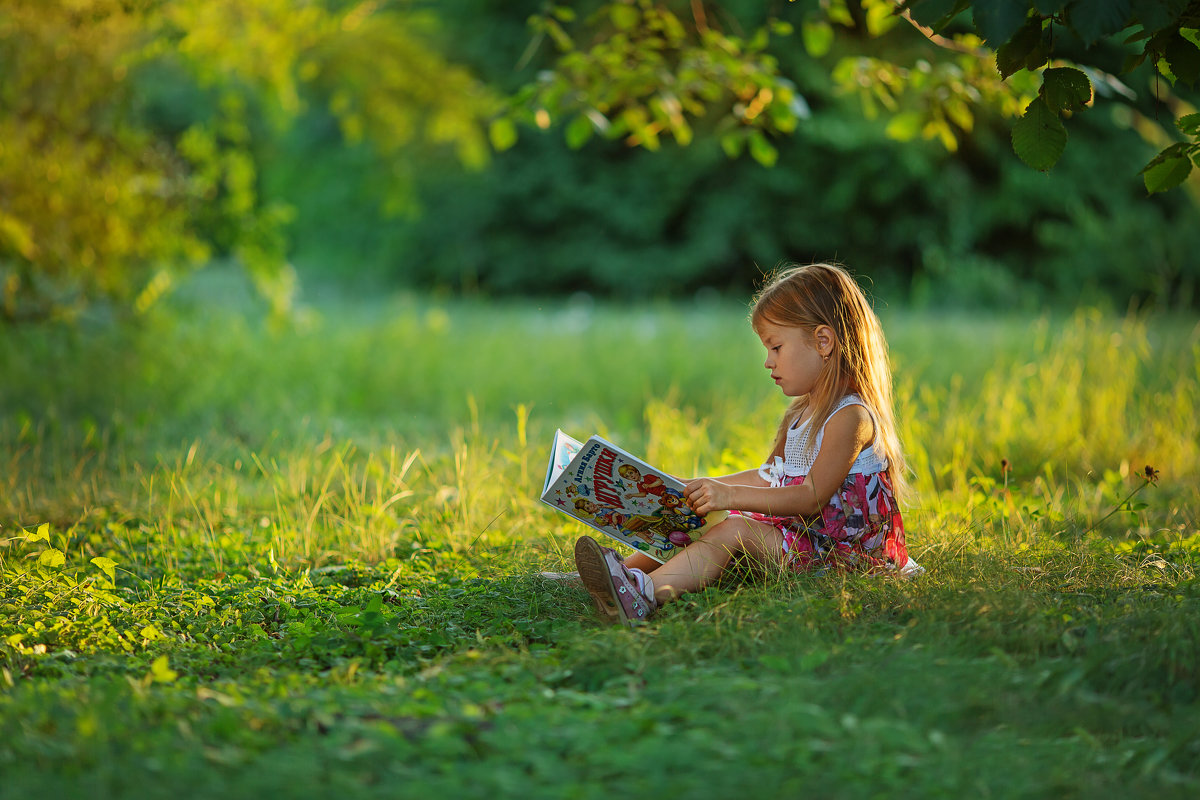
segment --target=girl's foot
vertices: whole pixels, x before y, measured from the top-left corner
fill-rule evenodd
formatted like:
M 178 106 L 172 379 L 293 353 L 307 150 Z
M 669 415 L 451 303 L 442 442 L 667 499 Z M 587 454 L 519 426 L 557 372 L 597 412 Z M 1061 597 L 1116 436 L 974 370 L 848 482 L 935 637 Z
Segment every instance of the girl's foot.
M 611 619 L 616 618 L 629 627 L 648 618 L 658 607 L 657 602 L 641 590 L 637 578 L 622 562 L 618 553 L 612 549 L 602 547 L 590 536 L 583 536 L 575 544 L 575 554 L 576 564 L 585 589 L 589 592 L 600 611 Z

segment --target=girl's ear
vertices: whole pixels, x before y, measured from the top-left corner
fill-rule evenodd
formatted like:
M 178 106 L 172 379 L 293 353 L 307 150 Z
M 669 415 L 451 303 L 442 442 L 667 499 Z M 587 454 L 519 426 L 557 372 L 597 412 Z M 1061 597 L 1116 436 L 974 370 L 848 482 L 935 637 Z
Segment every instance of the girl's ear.
M 814 331 L 814 336 L 818 352 L 823 356 L 828 356 L 832 353 L 836 340 L 836 334 L 830 326 L 826 325 L 818 325 Z

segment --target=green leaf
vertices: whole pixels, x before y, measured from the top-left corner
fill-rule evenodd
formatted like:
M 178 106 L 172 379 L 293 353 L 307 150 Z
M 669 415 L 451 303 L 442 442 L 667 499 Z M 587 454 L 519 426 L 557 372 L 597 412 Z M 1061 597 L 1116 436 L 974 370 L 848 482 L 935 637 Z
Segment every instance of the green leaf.
M 693 131 L 684 118 L 681 117 L 671 128 L 671 131 L 675 137 L 677 143 L 682 146 L 687 146 L 692 141 L 693 135 Z M 789 130 L 794 129 L 795 125 L 793 120 L 789 129 L 787 123 L 779 126 L 781 130 Z
M 773 18 L 768 21 L 768 25 L 772 34 L 782 37 L 791 36 L 794 32 L 794 26 L 788 21 Z
M 615 27 L 623 31 L 628 31 L 637 26 L 640 20 L 641 16 L 637 8 L 631 5 L 614 3 L 610 8 L 610 17 Z
M 1026 67 L 1028 60 L 1039 47 L 1042 41 L 1042 20 L 1037 17 L 1031 17 L 1017 32 L 1014 36 L 996 50 L 996 65 L 1003 79 Z
M 1039 96 L 1029 105 L 1024 114 L 1014 125 L 1012 131 L 1012 142 L 1014 150 L 1020 159 L 1032 168 L 1043 171 L 1050 169 L 1059 159 L 1064 151 L 1067 139 L 1067 132 L 1058 116 L 1046 104 L 1043 98 Z
M 767 139 L 761 131 L 755 130 L 749 135 L 749 151 L 752 158 L 765 167 L 773 167 L 778 159 L 778 151 Z
M 900 141 L 909 141 L 915 139 L 921 132 L 923 125 L 923 118 L 918 112 L 909 111 L 895 114 L 887 125 L 885 132 L 888 137 Z
M 157 683 L 173 683 L 178 677 L 178 673 L 169 667 L 168 655 L 162 655 L 153 662 L 150 671 L 146 677 L 151 681 Z
M 494 149 L 498 152 L 502 152 L 510 148 L 516 143 L 518 136 L 516 127 L 513 121 L 505 116 L 492 121 L 489 130 L 489 138 Z
M 996 49 L 1010 40 L 1025 24 L 1028 11 L 1028 0 L 985 0 L 985 2 L 976 2 L 973 11 L 975 27 L 982 37 Z
M 737 158 L 741 153 L 744 147 L 745 141 L 744 135 L 740 132 L 732 132 L 720 136 L 720 143 L 723 150 L 728 158 Z
M 565 141 L 572 150 L 578 150 L 591 138 L 594 132 L 594 126 L 585 114 L 579 114 L 572 119 L 565 128 Z
M 0 244 L 6 240 L 8 244 L 25 258 L 32 261 L 36 258 L 37 248 L 32 231 L 29 225 L 16 217 L 0 210 Z
M 949 98 L 943 106 L 943 111 L 946 116 L 951 122 L 965 132 L 969 132 L 973 129 L 974 121 L 974 117 L 970 105 L 958 98 Z
M 63 552 L 55 548 L 48 548 L 39 555 L 38 562 L 39 566 L 53 568 L 61 567 L 65 562 L 65 556 Z
M 1177 120 L 1176 124 L 1179 130 L 1186 135 L 1194 136 L 1200 136 L 1200 112 L 1185 115 Z
M 44 523 L 39 525 L 35 533 L 24 533 L 24 539 L 29 542 L 45 541 L 49 542 L 49 523 Z
M 1079 69 L 1067 67 L 1045 69 L 1043 76 L 1042 94 L 1051 110 L 1057 112 L 1082 110 L 1092 99 L 1093 87 L 1086 74 Z
M 806 20 L 802 25 L 802 39 L 805 48 L 809 55 L 815 58 L 822 57 L 830 51 L 834 38 L 833 28 L 825 20 Z
M 95 557 L 91 559 L 91 563 L 95 565 L 105 573 L 111 580 L 115 580 L 115 568 L 118 562 L 106 557 Z
M 1172 86 L 1174 86 L 1177 80 L 1167 61 L 1164 59 L 1159 59 L 1156 65 L 1158 71 L 1161 76 L 1167 79 L 1168 83 Z
M 1077 2 L 1070 7 L 1068 22 L 1088 46 L 1123 29 L 1131 16 L 1131 0 L 1089 0 L 1085 2 Z
M 1197 77 L 1200 77 L 1200 48 L 1180 35 L 1175 35 L 1167 42 L 1164 55 L 1177 79 L 1190 87 L 1195 84 Z
M 1181 184 L 1188 176 L 1192 169 L 1192 162 L 1185 156 L 1161 158 L 1161 153 L 1159 158 L 1154 159 L 1143 171 L 1143 178 L 1147 189 L 1150 194 L 1169 190 Z

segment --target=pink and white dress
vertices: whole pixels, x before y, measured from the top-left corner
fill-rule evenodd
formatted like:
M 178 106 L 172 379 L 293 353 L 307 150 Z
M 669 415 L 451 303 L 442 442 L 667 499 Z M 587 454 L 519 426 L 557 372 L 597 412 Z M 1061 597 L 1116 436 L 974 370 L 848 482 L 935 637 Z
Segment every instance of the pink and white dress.
M 812 517 L 776 516 L 752 512 L 731 512 L 772 525 L 782 532 L 786 555 L 796 572 L 829 568 L 851 570 L 899 570 L 901 574 L 910 575 L 924 570 L 908 557 L 901 513 L 893 492 L 886 455 L 876 450 L 873 442 L 860 452 L 843 483 L 818 515 Z M 773 486 L 799 485 L 805 480 L 815 461 L 822 442 L 824 426 L 816 432 L 813 447 L 806 453 L 805 446 L 812 435 L 810 420 L 794 425 L 788 430 L 784 455 L 763 466 L 758 473 Z M 831 414 L 851 405 L 863 405 L 874 418 L 874 413 L 856 394 L 842 397 Z

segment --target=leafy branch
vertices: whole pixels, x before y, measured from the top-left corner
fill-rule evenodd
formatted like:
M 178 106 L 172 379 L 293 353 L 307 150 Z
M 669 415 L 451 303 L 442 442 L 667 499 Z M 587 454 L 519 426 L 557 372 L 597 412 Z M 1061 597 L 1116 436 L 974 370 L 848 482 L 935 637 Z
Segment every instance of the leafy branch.
M 1124 0 L 1089 3 L 1069 3 L 1064 0 L 1001 0 L 985 3 L 972 0 L 894 0 L 895 11 L 934 44 L 961 52 L 973 52 L 975 48 L 964 46 L 962 35 L 943 36 L 952 23 L 960 26 L 970 10 L 972 26 L 995 55 L 995 67 L 1004 81 L 1020 73 L 1041 74 L 1041 85 L 1035 97 L 1028 101 L 1012 130 L 1013 150 L 1028 166 L 1047 171 L 1059 160 L 1067 145 L 1067 130 L 1062 120 L 1093 105 L 1097 90 L 1108 92 L 1111 88 L 1128 98 L 1132 93 L 1116 77 L 1090 63 L 1063 61 L 1056 51 L 1083 45 L 1085 55 L 1101 42 L 1124 34 L 1124 45 L 1140 46 L 1142 50 L 1126 59 L 1120 73 L 1128 73 L 1147 61 L 1172 85 L 1195 86 L 1200 76 L 1200 2 L 1196 0 L 1163 0 L 1159 2 L 1131 2 Z M 1175 121 L 1185 140 L 1167 145 L 1141 172 L 1148 192 L 1166 191 L 1182 183 L 1200 163 L 1200 126 L 1192 114 Z
M 580 25 L 572 8 L 556 5 L 530 19 L 538 42 L 548 38 L 559 51 L 551 67 L 514 95 L 511 113 L 493 123 L 492 143 L 499 150 L 516 143 L 516 121 L 547 129 L 560 122 L 569 147 L 580 148 L 596 135 L 657 151 L 666 136 L 685 146 L 693 140 L 697 121 L 705 117 L 728 155 L 736 156 L 745 150 L 762 165 L 773 166 L 779 154 L 767 134 L 791 132 L 807 110 L 791 82 L 781 74 L 776 59 L 766 52 L 771 36 L 791 35 L 791 25 L 775 20 L 746 39 L 724 32 L 705 14 L 701 3 L 691 3 L 689 20 L 650 0 L 606 3 Z

